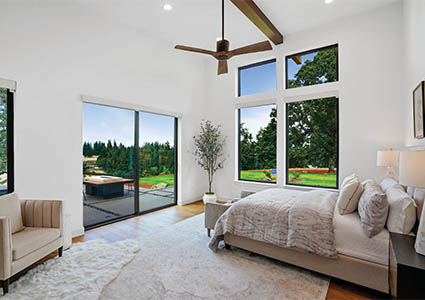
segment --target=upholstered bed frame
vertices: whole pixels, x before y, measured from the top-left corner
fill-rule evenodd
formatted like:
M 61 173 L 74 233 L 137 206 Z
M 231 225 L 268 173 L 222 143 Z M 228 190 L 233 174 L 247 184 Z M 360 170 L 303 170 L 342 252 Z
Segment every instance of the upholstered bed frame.
M 383 265 L 352 257 L 338 254 L 338 259 L 331 259 L 319 256 L 315 254 L 302 252 L 294 250 L 282 248 L 274 245 L 226 233 L 224 236 L 226 247 L 231 246 L 237 247 L 255 253 L 310 270 L 347 281 L 376 290 L 386 293 L 389 293 L 388 274 L 388 267 Z

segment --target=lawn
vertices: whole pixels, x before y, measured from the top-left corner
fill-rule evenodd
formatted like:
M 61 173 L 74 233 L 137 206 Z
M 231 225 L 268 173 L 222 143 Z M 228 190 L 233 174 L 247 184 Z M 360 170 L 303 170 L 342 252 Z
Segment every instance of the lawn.
M 249 171 L 241 171 L 241 175 L 240 176 L 242 180 L 265 181 L 267 181 L 266 176 L 263 170 L 254 170 L 256 171 L 251 170 Z M 276 175 L 272 175 L 272 177 L 275 181 L 276 179 Z
M 303 173 L 299 173 L 299 181 L 293 182 L 288 183 L 290 184 L 305 185 L 317 186 L 332 187 L 336 187 L 336 174 L 317 174 Z M 266 177 L 262 169 L 257 171 L 241 171 L 241 180 L 245 180 L 266 181 Z M 289 172 L 290 178 L 294 178 L 295 173 Z M 276 175 L 272 175 L 272 178 L 276 180 Z
M 165 175 L 153 176 L 141 178 L 140 177 L 139 182 L 144 184 L 155 185 L 161 183 L 165 183 L 169 185 L 169 186 L 173 186 L 174 184 L 174 174 L 169 174 Z
M 317 174 L 303 173 L 299 173 L 298 172 L 300 181 L 292 182 L 288 183 L 291 184 L 306 185 L 317 186 L 332 187 L 336 187 L 336 174 Z M 294 178 L 294 173 L 289 173 L 290 178 Z

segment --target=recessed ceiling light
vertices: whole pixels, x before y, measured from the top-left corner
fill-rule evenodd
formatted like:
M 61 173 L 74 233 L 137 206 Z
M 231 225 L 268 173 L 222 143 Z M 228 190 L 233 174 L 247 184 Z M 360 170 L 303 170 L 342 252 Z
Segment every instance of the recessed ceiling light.
M 325 0 L 326 5 L 327 4 L 329 4 L 335 1 L 333 0 Z
M 168 11 L 172 10 L 172 6 L 171 5 L 167 3 L 168 4 L 164 4 L 163 9 L 167 11 Z

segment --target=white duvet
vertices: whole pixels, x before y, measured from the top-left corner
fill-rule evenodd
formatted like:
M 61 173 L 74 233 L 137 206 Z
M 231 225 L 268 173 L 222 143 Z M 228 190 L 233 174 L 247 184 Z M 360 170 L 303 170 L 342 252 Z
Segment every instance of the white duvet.
M 339 213 L 337 208 L 334 213 L 334 231 L 337 253 L 361 259 L 384 265 L 388 265 L 389 237 L 389 231 L 385 228 L 378 234 L 370 238 L 366 236 L 361 227 L 360 222 L 360 218 L 357 212 L 342 216 Z

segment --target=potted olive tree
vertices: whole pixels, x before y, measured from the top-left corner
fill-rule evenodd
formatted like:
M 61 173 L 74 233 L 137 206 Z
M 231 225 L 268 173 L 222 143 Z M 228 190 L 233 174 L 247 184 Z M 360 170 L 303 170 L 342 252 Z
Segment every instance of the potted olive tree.
M 224 156 L 224 150 L 226 139 L 221 135 L 220 126 L 214 126 L 210 120 L 203 120 L 200 126 L 200 130 L 199 134 L 193 137 L 195 149 L 193 153 L 196 158 L 197 163 L 208 173 L 208 192 L 204 193 L 203 199 L 204 203 L 209 202 L 216 202 L 216 196 L 214 192 L 212 192 L 212 186 L 214 175 L 218 170 L 223 168 L 225 159 Z

